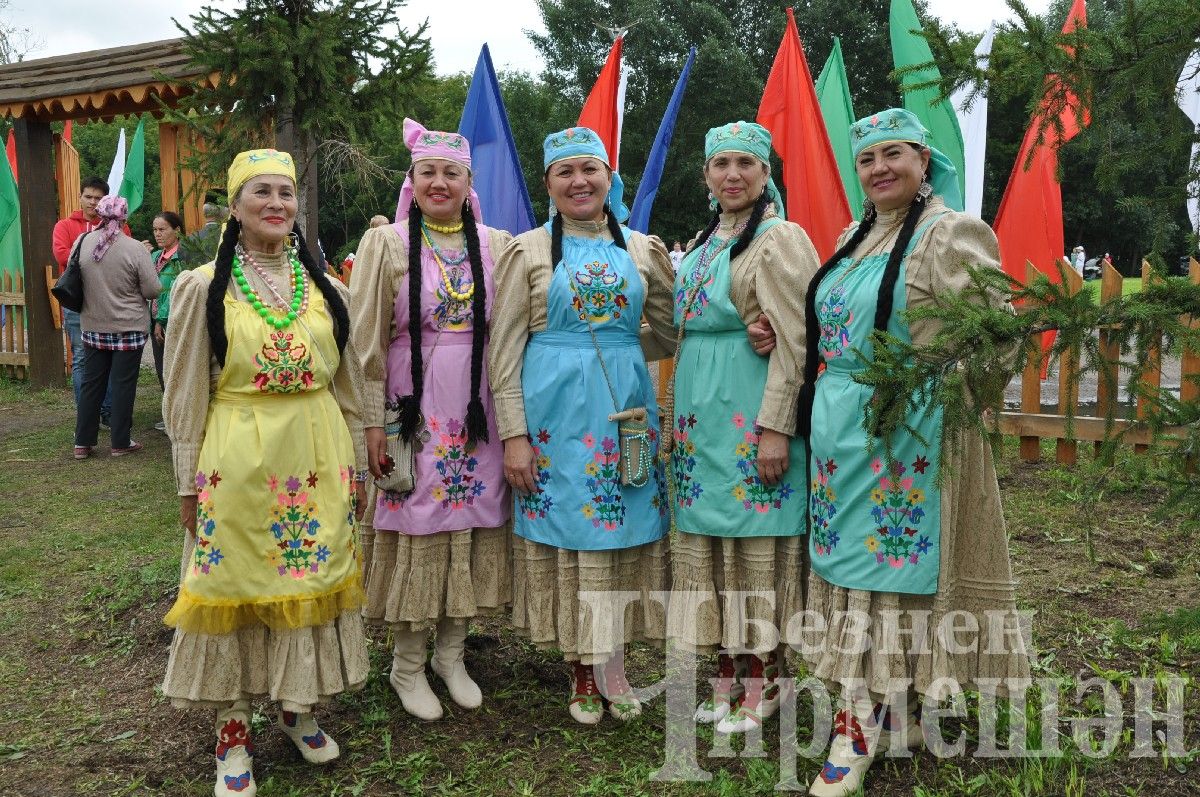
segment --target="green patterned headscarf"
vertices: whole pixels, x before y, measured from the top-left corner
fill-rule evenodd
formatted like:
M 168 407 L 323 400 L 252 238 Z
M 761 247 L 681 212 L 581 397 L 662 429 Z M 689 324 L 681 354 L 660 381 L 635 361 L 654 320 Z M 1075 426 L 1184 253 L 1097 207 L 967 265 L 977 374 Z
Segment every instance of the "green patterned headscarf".
M 930 182 L 936 195 L 940 196 L 948 207 L 962 212 L 964 204 L 957 178 L 957 170 L 947 156 L 931 145 L 928 140 L 929 134 L 914 113 L 900 108 L 891 108 L 860 119 L 849 127 L 854 159 L 866 149 L 882 144 L 898 142 L 914 143 L 929 149 L 931 153 L 930 166 Z
M 756 123 L 739 120 L 719 127 L 711 128 L 707 133 L 705 139 L 705 162 L 709 161 L 716 155 L 723 152 L 738 152 L 748 154 L 758 159 L 769 168 L 772 139 L 770 132 Z M 775 207 L 776 213 L 782 217 L 786 217 L 786 210 L 781 196 L 768 171 L 766 190 Z

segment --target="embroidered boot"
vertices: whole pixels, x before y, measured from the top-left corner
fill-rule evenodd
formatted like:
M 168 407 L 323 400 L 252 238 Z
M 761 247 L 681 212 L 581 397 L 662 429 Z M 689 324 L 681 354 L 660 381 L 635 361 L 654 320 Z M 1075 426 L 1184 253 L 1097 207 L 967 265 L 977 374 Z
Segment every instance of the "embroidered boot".
M 729 713 L 717 723 L 717 731 L 723 733 L 743 733 L 755 727 L 761 727 L 762 723 L 778 711 L 781 697 L 780 685 L 775 681 L 783 674 L 778 651 L 771 651 L 765 659 L 753 654 L 745 654 L 744 657 L 748 664 L 748 671 L 745 679 L 745 693 L 730 709 Z
M 312 712 L 300 713 L 280 711 L 277 720 L 277 725 L 295 745 L 306 762 L 313 764 L 324 764 L 337 758 L 341 751 L 335 740 L 325 734 L 319 726 Z
M 422 631 L 412 631 L 395 628 L 393 632 L 395 641 L 392 667 L 389 680 L 405 711 L 419 719 L 434 722 L 443 716 L 442 706 L 430 687 L 425 673 L 426 653 L 426 633 Z
M 481 690 L 468 673 L 465 667 L 465 641 L 467 636 L 468 626 L 466 619 L 444 617 L 438 622 L 434 653 L 431 662 L 432 669 L 445 682 L 451 698 L 457 706 L 467 709 L 478 709 L 482 703 Z
M 873 712 L 879 727 L 877 751 L 887 753 L 893 742 L 893 736 L 899 737 L 896 741 L 900 749 L 918 750 L 924 745 L 923 731 L 920 722 L 920 698 L 910 696 L 903 722 L 900 718 L 901 712 L 889 704 L 876 703 Z
M 631 687 L 626 678 L 623 663 L 623 656 L 615 655 L 604 663 L 603 667 L 604 687 L 603 694 L 607 701 L 609 713 L 616 719 L 625 722 L 641 716 L 642 708 L 640 702 L 635 696 Z
M 878 745 L 878 727 L 874 721 L 874 707 L 869 699 L 861 698 L 849 702 L 843 701 L 843 707 L 835 714 L 833 734 L 828 755 L 821 771 L 810 786 L 809 793 L 810 797 L 847 797 L 857 792 L 863 783 L 866 771 L 873 762 Z
M 714 686 L 713 696 L 702 701 L 695 712 L 695 720 L 699 723 L 718 723 L 728 715 L 734 703 L 741 698 L 746 690 L 738 678 L 745 674 L 747 668 L 743 658 L 720 652 L 718 656 L 718 671 Z
M 216 778 L 214 789 L 214 797 L 255 797 L 256 787 L 252 771 L 253 745 L 249 737 L 250 717 L 249 704 L 245 701 L 238 701 L 216 715 L 215 732 L 218 740 L 215 748 Z
M 585 665 L 578 661 L 571 662 L 573 669 L 573 681 L 572 692 L 568 707 L 571 717 L 581 724 L 594 725 L 599 723 L 603 714 L 603 701 L 596 683 L 592 665 Z

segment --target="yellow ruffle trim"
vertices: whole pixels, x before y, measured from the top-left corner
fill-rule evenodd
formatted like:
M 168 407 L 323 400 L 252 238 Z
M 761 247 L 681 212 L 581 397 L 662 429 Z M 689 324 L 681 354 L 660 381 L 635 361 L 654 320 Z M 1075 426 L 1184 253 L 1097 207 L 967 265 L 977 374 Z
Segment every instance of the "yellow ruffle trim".
M 201 599 L 181 586 L 177 601 L 163 619 L 164 624 L 189 632 L 213 635 L 225 635 L 251 625 L 264 624 L 273 630 L 296 629 L 326 625 L 345 612 L 361 609 L 366 601 L 359 574 L 355 572 L 340 585 L 323 594 L 280 598 L 254 602 L 215 601 L 211 599 Z

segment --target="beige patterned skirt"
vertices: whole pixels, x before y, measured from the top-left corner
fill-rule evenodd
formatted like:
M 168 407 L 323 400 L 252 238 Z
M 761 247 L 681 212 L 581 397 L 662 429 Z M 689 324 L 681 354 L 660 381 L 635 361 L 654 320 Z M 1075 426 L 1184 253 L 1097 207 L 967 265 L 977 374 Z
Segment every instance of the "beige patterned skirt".
M 373 512 L 361 524 L 363 543 L 367 602 L 363 614 L 369 624 L 396 627 L 409 631 L 432 629 L 443 617 L 466 618 L 503 612 L 511 603 L 512 588 L 511 523 L 495 528 L 480 528 L 423 535 L 409 535 L 398 532 L 372 529 Z M 375 506 L 372 494 L 367 507 Z
M 787 640 L 782 636 L 791 619 L 803 610 L 803 568 L 806 538 L 798 536 L 728 538 L 678 532 L 672 538 L 671 555 L 673 582 L 667 625 L 667 634 L 672 643 L 698 654 L 710 654 L 719 650 L 741 653 L 765 654 Z
M 282 710 L 303 713 L 341 693 L 360 689 L 366 681 L 369 665 L 364 628 L 359 610 L 352 610 L 321 626 L 295 629 L 273 630 L 262 624 L 248 626 L 229 634 L 215 635 L 175 630 L 162 689 L 176 707 L 223 708 L 238 700 L 268 699 L 279 704 Z M 181 568 L 189 563 L 195 539 L 185 531 Z
M 669 566 L 666 539 L 631 548 L 605 551 L 575 551 L 541 544 L 513 535 L 514 592 L 512 617 L 514 629 L 528 638 L 540 649 L 559 649 L 567 660 L 591 664 L 602 662 L 631 641 L 645 641 L 661 644 L 665 638 L 666 591 L 669 587 Z

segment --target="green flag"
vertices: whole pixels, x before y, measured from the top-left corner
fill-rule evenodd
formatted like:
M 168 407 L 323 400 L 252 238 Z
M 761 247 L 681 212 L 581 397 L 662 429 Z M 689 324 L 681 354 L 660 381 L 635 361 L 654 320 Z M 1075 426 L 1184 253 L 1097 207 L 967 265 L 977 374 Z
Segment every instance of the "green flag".
M 15 274 L 22 273 L 24 269 L 22 243 L 19 219 L 19 204 L 17 186 L 7 157 L 0 157 L 0 273 L 8 273 Z
M 145 168 L 144 118 L 139 121 L 131 143 L 123 177 L 117 194 L 127 199 L 128 205 L 128 211 L 131 216 L 142 204 L 145 191 L 144 179 Z
M 861 218 L 862 207 L 865 196 L 856 173 L 849 130 L 851 125 L 857 118 L 854 112 L 839 38 L 834 36 L 832 50 L 816 82 L 816 90 L 824 121 L 834 153 L 852 215 L 855 220 Z
M 932 64 L 933 56 L 927 41 L 920 33 L 921 26 L 911 0 L 891 0 L 889 25 L 894 64 L 897 70 L 926 64 L 930 66 L 907 74 L 902 78 L 903 107 L 915 114 L 930 133 L 930 143 L 948 157 L 956 169 L 960 190 L 965 196 L 964 142 L 955 111 L 948 99 L 934 105 L 941 91 L 935 86 L 917 89 L 909 88 L 915 85 L 941 79 L 940 71 Z

